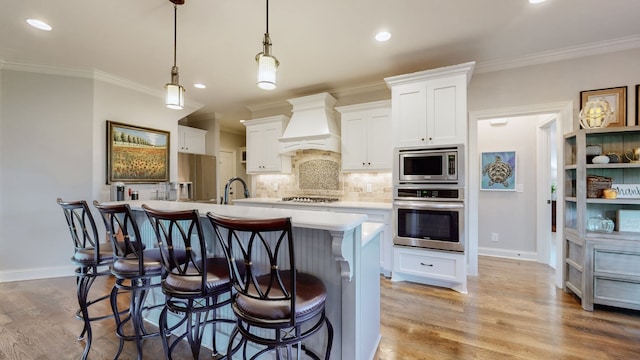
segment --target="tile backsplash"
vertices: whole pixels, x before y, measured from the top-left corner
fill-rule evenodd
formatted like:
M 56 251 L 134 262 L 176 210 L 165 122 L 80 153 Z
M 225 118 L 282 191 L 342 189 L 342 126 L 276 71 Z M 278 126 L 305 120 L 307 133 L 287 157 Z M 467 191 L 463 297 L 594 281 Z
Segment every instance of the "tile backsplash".
M 292 174 L 256 175 L 256 197 L 275 198 L 294 196 L 334 197 L 344 201 L 381 202 L 391 202 L 392 196 L 391 172 L 373 173 L 344 173 L 340 171 L 341 165 L 341 157 L 338 153 L 316 150 L 303 150 L 296 153 L 292 160 Z

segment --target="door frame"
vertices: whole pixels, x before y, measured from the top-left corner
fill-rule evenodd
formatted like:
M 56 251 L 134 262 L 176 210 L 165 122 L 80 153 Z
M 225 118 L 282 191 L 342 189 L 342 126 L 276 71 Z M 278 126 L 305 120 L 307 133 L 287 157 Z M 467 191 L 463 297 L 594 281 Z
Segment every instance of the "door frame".
M 477 139 L 478 127 L 478 121 L 504 117 L 512 117 L 555 113 L 557 118 L 556 125 L 557 162 L 560 169 L 564 163 L 563 141 L 565 129 L 570 132 L 574 125 L 573 100 L 552 103 L 474 111 L 469 112 L 469 158 L 467 162 L 468 166 L 467 172 L 469 176 L 467 211 L 468 247 L 467 257 L 468 267 L 468 275 L 478 276 L 478 204 L 480 173 L 480 162 L 478 154 L 478 143 Z M 556 286 L 562 289 L 564 281 L 564 272 L 561 265 L 564 257 L 563 234 L 563 226 L 558 226 L 556 234 L 559 240 L 556 244 Z M 560 180 L 557 185 L 557 194 L 561 198 L 564 191 L 564 183 Z M 561 200 L 557 205 L 557 214 L 564 214 L 564 204 Z M 559 224 L 563 224 L 564 216 L 560 216 L 563 220 Z
M 550 218 L 551 208 L 550 204 L 551 198 L 551 183 L 552 171 L 549 162 L 551 155 L 551 143 L 555 140 L 550 138 L 550 129 L 553 124 L 557 123 L 555 114 L 551 114 L 542 118 L 538 123 L 536 132 L 537 140 L 536 186 L 537 193 L 536 200 L 536 212 L 537 216 L 536 227 L 537 231 L 536 242 L 536 246 L 537 262 L 550 265 L 557 269 L 556 264 L 550 264 L 551 216 Z M 561 175 L 556 167 L 555 179 L 559 179 Z M 559 224 L 557 220 L 558 216 L 558 212 L 556 212 L 556 223 Z
M 236 159 L 237 153 L 235 149 L 221 147 L 218 151 L 218 155 L 217 160 L 218 158 L 219 165 L 221 164 L 222 158 L 219 154 L 223 152 L 231 154 L 232 164 L 233 177 L 237 176 L 237 170 L 236 165 L 237 167 Z M 223 166 L 218 166 L 217 175 L 218 190 L 222 189 L 222 190 L 218 197 L 224 196 L 224 187 L 229 178 L 225 179 L 222 178 L 222 167 Z

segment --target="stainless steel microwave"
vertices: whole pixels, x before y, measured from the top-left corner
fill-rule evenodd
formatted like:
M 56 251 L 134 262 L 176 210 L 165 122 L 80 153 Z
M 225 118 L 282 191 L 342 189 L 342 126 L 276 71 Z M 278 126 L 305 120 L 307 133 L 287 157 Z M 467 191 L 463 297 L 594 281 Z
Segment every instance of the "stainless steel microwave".
M 459 186 L 463 185 L 464 175 L 462 174 L 464 167 L 464 145 L 453 145 L 451 146 L 396 148 L 394 151 L 394 171 L 395 175 L 394 180 L 396 185 L 409 184 L 450 184 Z

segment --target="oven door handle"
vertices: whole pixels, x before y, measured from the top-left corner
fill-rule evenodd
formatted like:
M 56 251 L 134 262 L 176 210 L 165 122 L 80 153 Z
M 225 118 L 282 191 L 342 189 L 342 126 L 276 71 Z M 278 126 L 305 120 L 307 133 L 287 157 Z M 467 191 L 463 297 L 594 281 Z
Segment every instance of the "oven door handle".
M 455 210 L 464 208 L 464 203 L 460 202 L 437 202 L 415 201 L 394 201 L 394 207 L 399 208 L 425 209 L 438 209 L 445 210 L 450 209 Z

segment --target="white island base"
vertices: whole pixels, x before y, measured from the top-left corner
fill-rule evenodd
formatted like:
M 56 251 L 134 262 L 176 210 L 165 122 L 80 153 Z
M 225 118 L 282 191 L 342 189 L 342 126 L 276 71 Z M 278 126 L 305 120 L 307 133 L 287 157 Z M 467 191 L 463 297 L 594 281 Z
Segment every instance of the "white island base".
M 209 211 L 225 216 L 244 218 L 260 218 L 291 217 L 298 270 L 316 275 L 322 279 L 327 289 L 326 313 L 334 328 L 333 345 L 330 358 L 334 360 L 373 360 L 380 338 L 380 280 L 379 276 L 380 250 L 380 233 L 383 225 L 366 222 L 367 215 L 281 209 L 245 207 L 211 204 L 148 200 L 126 201 L 137 214 L 138 223 L 147 246 L 155 246 L 155 239 L 146 217 L 142 211 L 141 205 L 146 204 L 151 208 L 163 210 L 178 210 L 197 209 L 203 218 Z M 327 343 L 325 328 L 303 342 L 305 346 L 323 355 Z M 211 253 L 216 253 L 218 245 L 213 239 L 211 225 L 206 219 L 202 222 L 205 233 L 210 240 Z M 217 329 L 221 336 L 216 338 L 223 341 L 228 335 L 229 330 L 222 326 Z M 151 313 L 146 315 L 147 320 L 157 324 L 157 314 Z M 158 294 L 153 301 L 162 300 L 162 295 Z M 202 345 L 210 347 L 210 341 Z M 205 336 L 205 341 L 212 336 Z

